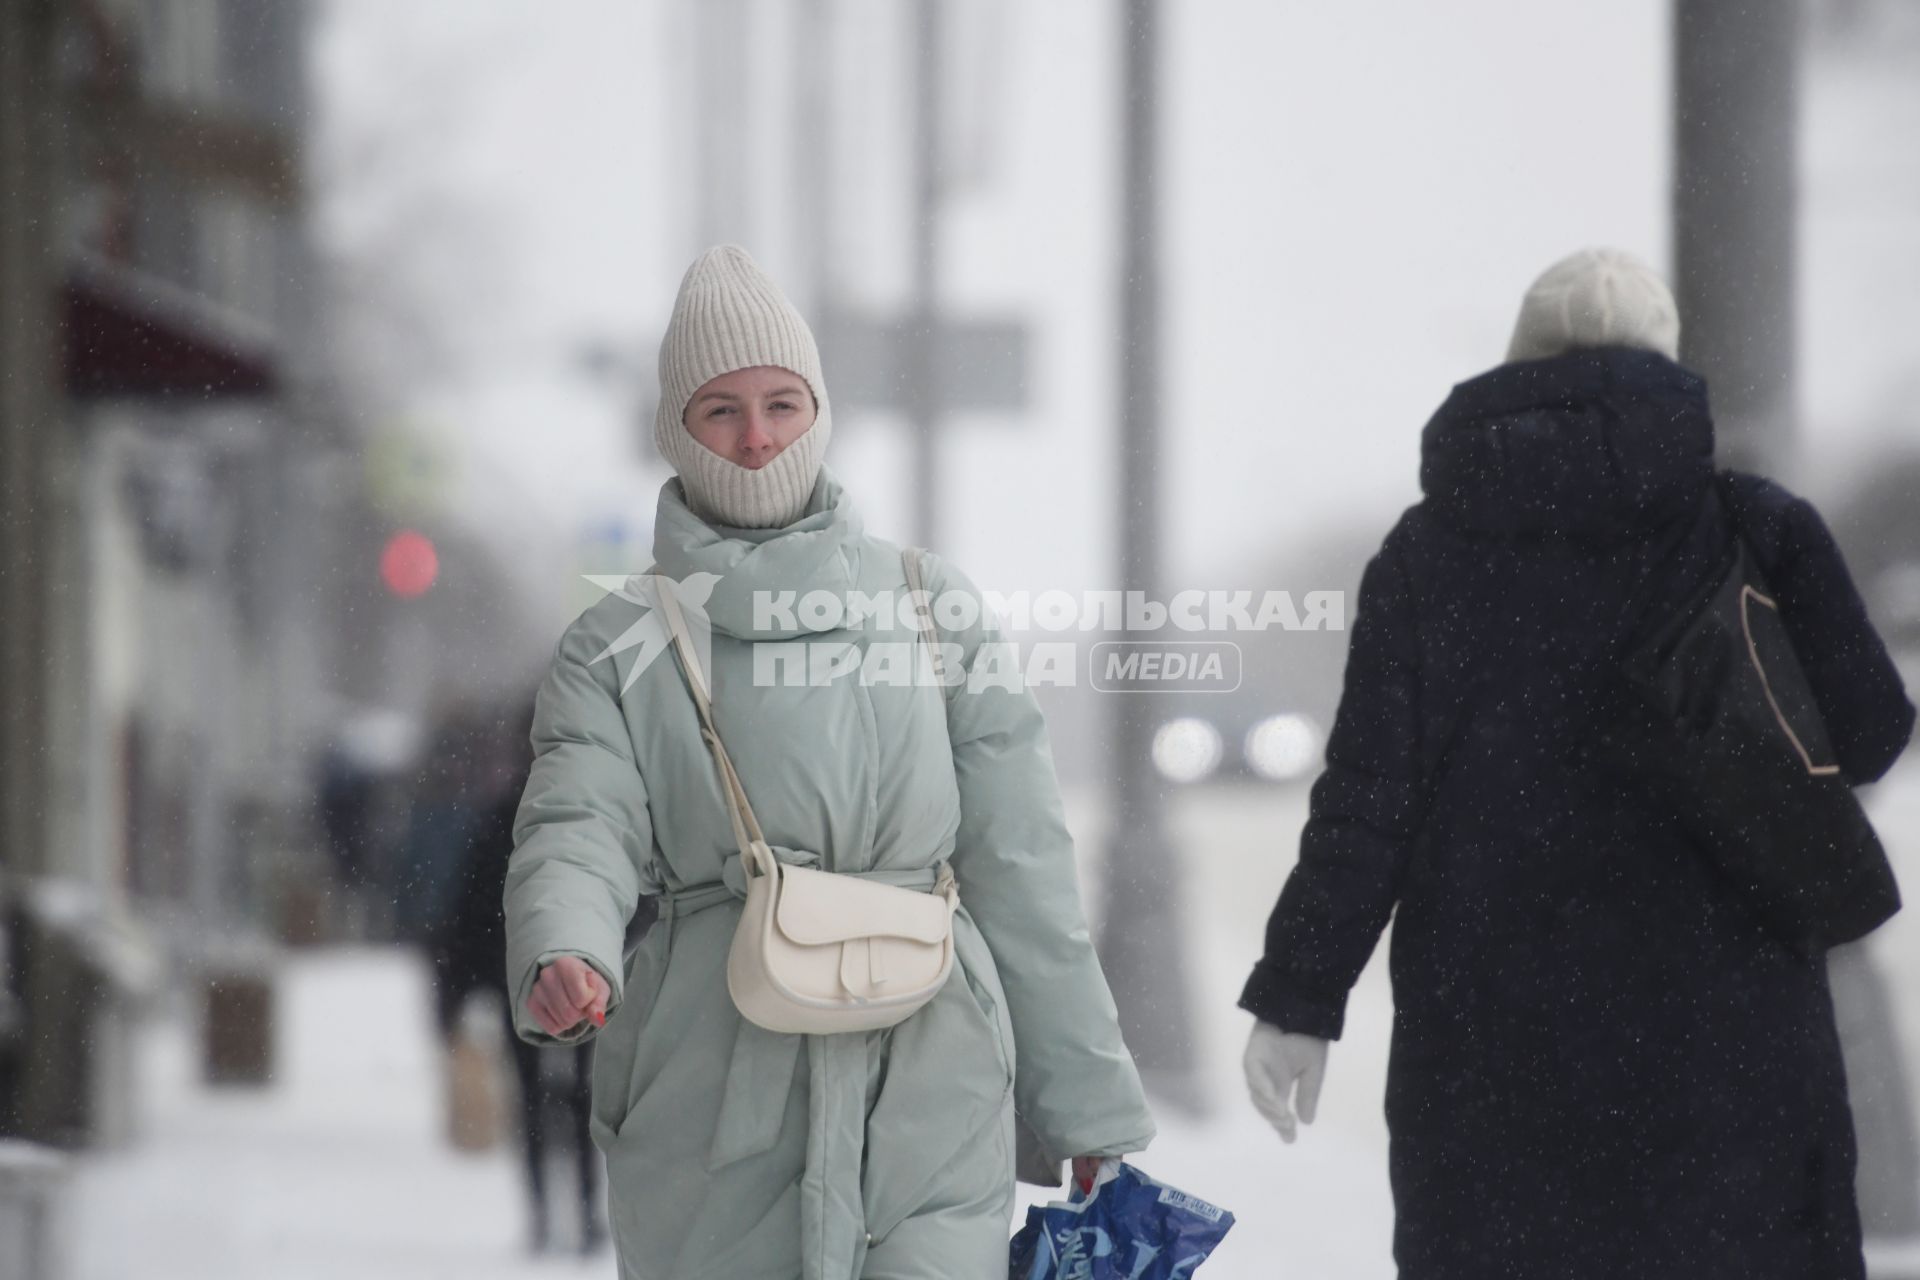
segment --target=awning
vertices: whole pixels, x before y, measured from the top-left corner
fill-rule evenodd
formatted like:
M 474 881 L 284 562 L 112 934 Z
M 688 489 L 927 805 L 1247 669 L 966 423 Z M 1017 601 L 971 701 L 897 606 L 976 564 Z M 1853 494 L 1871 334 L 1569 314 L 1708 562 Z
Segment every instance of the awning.
M 88 258 L 72 264 L 63 286 L 61 342 L 67 393 L 76 398 L 133 397 L 229 398 L 273 395 L 279 385 L 270 342 L 263 327 L 187 290 L 131 268 Z

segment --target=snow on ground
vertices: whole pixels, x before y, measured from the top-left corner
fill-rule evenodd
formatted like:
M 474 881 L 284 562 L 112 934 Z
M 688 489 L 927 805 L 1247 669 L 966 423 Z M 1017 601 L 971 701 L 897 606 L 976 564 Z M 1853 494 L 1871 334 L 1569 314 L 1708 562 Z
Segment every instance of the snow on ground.
M 69 1205 L 76 1280 L 219 1280 L 236 1279 L 493 1280 L 614 1275 L 612 1256 L 528 1258 L 521 1246 L 524 1223 L 517 1165 L 509 1149 L 463 1155 L 443 1143 L 440 1064 L 424 965 L 404 951 L 344 948 L 290 954 L 278 989 L 278 1080 L 268 1088 L 209 1090 L 196 1082 L 191 1031 L 182 1018 L 157 1016 L 139 1037 L 143 1139 L 130 1150 L 86 1158 Z M 1305 791 L 1202 786 L 1178 794 L 1169 816 L 1191 886 L 1185 905 L 1195 987 L 1192 1006 L 1210 1115 L 1195 1119 L 1161 1108 L 1161 1135 L 1137 1163 L 1150 1174 L 1232 1209 L 1239 1222 L 1203 1273 L 1215 1280 L 1384 1280 L 1394 1274 L 1382 1096 L 1391 1008 L 1382 946 L 1353 994 L 1346 1036 L 1334 1047 L 1319 1120 L 1284 1146 L 1246 1102 L 1238 1062 L 1249 1019 L 1232 1008 L 1270 906 L 1293 861 Z M 1909 1062 L 1920 1049 L 1920 913 L 1904 913 L 1875 940 L 1876 958 L 1887 970 Z M 1876 789 L 1870 803 L 1909 884 L 1920 861 L 1920 761 Z M 1093 903 L 1100 832 L 1096 796 L 1069 797 Z M 1877 1275 L 1920 1274 L 1920 1248 L 1879 1249 Z M 1026 1187 L 1016 1217 L 1047 1195 Z
M 135 1150 L 95 1158 L 81 1174 L 72 1224 L 86 1224 L 73 1243 L 78 1280 L 137 1277 L 143 1280 L 339 1280 L 508 1280 L 614 1274 L 610 1252 L 590 1266 L 571 1256 L 534 1265 L 521 1253 L 523 1222 L 517 1166 L 505 1150 L 465 1156 L 443 1143 L 440 1068 L 425 966 L 404 951 L 356 948 L 296 953 L 282 970 L 278 993 L 277 1079 L 271 1087 L 208 1089 L 197 1084 L 193 1037 L 184 1020 L 158 1020 L 140 1038 L 148 1130 Z

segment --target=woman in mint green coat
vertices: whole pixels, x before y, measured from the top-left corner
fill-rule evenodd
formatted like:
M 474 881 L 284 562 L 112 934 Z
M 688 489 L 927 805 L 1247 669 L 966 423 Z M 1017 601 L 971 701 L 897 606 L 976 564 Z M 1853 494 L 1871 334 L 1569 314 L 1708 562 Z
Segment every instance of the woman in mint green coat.
M 1054 1167 L 1144 1150 L 1155 1130 L 1088 934 L 1043 717 L 972 581 L 929 553 L 925 587 L 943 606 L 941 637 L 965 671 L 947 685 L 864 678 L 871 644 L 912 641 L 895 612 L 860 613 L 864 601 L 902 599 L 907 589 L 899 545 L 867 533 L 845 489 L 820 460 L 832 425 L 814 341 L 803 319 L 741 249 L 723 245 L 689 268 L 662 349 L 657 443 L 678 473 L 660 492 L 653 573 L 669 580 L 685 611 L 709 624 L 712 713 L 769 843 L 782 861 L 929 891 L 944 860 L 959 883 L 953 975 L 928 1004 L 888 1030 L 803 1036 L 769 1032 L 739 1016 L 726 987 L 726 961 L 746 888 L 719 773 L 702 735 L 697 709 L 642 577 L 589 608 L 562 636 L 538 697 L 532 739 L 538 757 L 518 810 L 504 902 L 517 1032 L 537 1044 L 596 1037 L 592 1132 L 607 1157 L 610 1211 L 623 1280 L 999 1280 L 1005 1273 L 1013 1196 L 1016 1111 Z M 629 954 L 623 936 L 642 894 L 657 897 L 660 918 Z

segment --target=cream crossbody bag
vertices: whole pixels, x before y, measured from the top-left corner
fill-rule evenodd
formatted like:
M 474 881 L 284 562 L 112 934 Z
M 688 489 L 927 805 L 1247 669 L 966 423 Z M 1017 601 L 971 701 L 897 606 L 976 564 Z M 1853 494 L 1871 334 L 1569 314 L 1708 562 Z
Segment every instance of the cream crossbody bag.
M 696 658 L 681 609 L 669 583 L 657 579 L 661 605 L 686 672 L 709 745 L 719 767 L 741 860 L 748 876 L 748 895 L 730 950 L 727 971 L 729 991 L 742 1016 L 774 1032 L 820 1034 L 870 1030 L 896 1025 L 932 999 L 948 978 L 954 963 L 952 918 L 960 900 L 952 872 L 943 861 L 932 894 L 844 874 L 782 864 L 767 843 L 714 722 L 706 677 Z M 916 557 L 902 553 L 921 637 L 927 637 L 926 598 Z M 936 672 L 940 670 L 939 647 L 930 640 Z

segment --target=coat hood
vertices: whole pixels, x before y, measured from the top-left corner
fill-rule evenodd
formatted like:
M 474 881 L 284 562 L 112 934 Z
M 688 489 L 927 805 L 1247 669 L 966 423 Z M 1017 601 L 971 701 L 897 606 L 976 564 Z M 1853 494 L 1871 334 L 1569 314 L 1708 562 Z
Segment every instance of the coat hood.
M 1543 536 L 1607 542 L 1639 536 L 1699 502 L 1712 480 L 1714 438 L 1704 379 L 1656 352 L 1609 347 L 1581 349 L 1553 357 L 1505 364 L 1457 385 L 1423 430 L 1421 482 L 1428 506 L 1446 522 L 1465 531 L 1500 536 Z
M 845 489 L 830 469 L 822 465 L 805 510 L 794 522 L 778 528 L 748 528 L 709 523 L 690 508 L 681 476 L 673 476 L 662 486 L 657 507 L 653 549 L 657 571 L 679 582 L 696 573 L 712 574 L 717 580 L 703 606 L 716 630 L 741 639 L 791 639 L 852 624 L 852 620 L 828 619 L 825 627 L 809 627 L 803 612 L 790 606 L 782 612 L 794 618 L 790 626 L 784 616 L 754 619 L 757 593 L 767 592 L 769 601 L 784 593 L 832 592 L 844 602 L 857 580 L 859 539 L 865 525 Z

